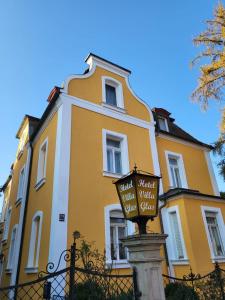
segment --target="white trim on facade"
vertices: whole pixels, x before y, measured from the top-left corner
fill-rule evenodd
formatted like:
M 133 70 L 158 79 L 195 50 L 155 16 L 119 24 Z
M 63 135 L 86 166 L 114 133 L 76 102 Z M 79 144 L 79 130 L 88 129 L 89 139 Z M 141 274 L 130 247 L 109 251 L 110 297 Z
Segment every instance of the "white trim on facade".
M 93 103 L 89 101 L 69 95 L 65 94 L 62 94 L 62 96 L 66 101 L 75 106 L 89 110 L 93 112 L 122 121 L 139 127 L 149 129 L 152 125 L 154 128 L 154 123 L 152 122 L 148 122 L 144 120 L 140 119 L 137 118 L 112 109 L 107 106 L 105 106 Z
M 37 211 L 34 215 L 32 219 L 32 223 L 31 230 L 29 247 L 28 260 L 25 270 L 26 273 L 37 273 L 38 271 L 38 264 L 40 251 L 41 239 L 42 228 L 43 216 L 43 212 L 41 211 Z
M 112 262 L 110 248 L 111 248 L 110 243 L 111 245 L 110 236 L 110 212 L 114 210 L 118 210 L 122 211 L 121 205 L 119 204 L 109 204 L 111 205 L 107 205 L 104 209 L 105 231 L 105 244 L 106 264 L 108 265 L 112 265 L 113 268 L 129 268 L 130 266 L 127 260 L 113 261 Z M 130 235 L 134 234 L 135 230 L 135 225 L 131 221 L 127 221 L 127 227 L 128 235 Z
M 67 235 L 68 227 L 67 229 L 68 215 L 69 187 L 70 165 L 70 158 L 71 136 L 71 104 L 64 100 L 60 94 L 59 98 L 59 102 L 61 105 L 58 110 L 57 130 L 56 137 L 55 161 L 54 166 L 53 191 L 52 201 L 51 222 L 50 233 L 49 254 L 48 261 L 57 264 L 60 256 L 61 252 L 67 249 Z M 59 214 L 65 214 L 65 218 L 64 222 L 59 221 Z M 66 263 L 63 259 L 60 265 L 60 269 L 66 268 Z
M 225 249 L 225 227 L 223 217 L 221 211 L 221 209 L 216 207 L 202 206 L 201 207 L 202 216 L 206 234 L 207 239 L 210 251 L 211 257 L 213 263 L 217 261 L 220 262 L 221 262 L 225 261 L 225 255 L 221 256 L 215 256 L 214 254 L 213 247 L 209 232 L 206 217 L 206 212 L 211 212 L 216 213 L 216 217 L 219 229 L 220 235 L 221 235 L 221 239 L 223 246 L 224 251 Z
M 128 145 L 127 136 L 124 134 L 123 134 L 105 129 L 102 129 L 102 139 L 103 159 L 103 175 L 106 176 L 110 174 L 112 175 L 121 176 L 121 174 L 119 174 L 109 173 L 107 169 L 107 146 L 106 141 L 108 136 L 109 137 L 114 138 L 119 140 L 121 144 L 121 159 L 122 171 L 122 175 L 127 174 L 129 171 L 129 158 Z
M 207 165 L 209 173 L 212 186 L 214 193 L 214 195 L 219 196 L 220 196 L 220 192 L 219 191 L 218 186 L 215 175 L 211 159 L 210 154 L 210 152 L 205 150 L 204 152 Z
M 169 151 L 165 151 L 166 161 L 168 174 L 170 185 L 170 187 L 174 188 L 173 183 L 172 176 L 170 168 L 169 160 L 169 156 L 176 158 L 177 158 L 178 163 L 179 171 L 182 187 L 188 189 L 188 187 L 186 175 L 184 163 L 182 154 Z
M 26 191 L 24 191 L 25 175 L 25 165 L 20 169 L 19 173 L 19 177 L 18 188 L 17 192 L 16 205 L 20 203 L 24 197 L 24 192 Z M 23 176 L 22 174 L 23 172 Z
M 168 239 L 167 237 L 166 243 L 168 251 L 169 260 L 172 265 L 185 265 L 189 264 L 189 260 L 187 254 L 184 238 L 182 227 L 181 220 L 179 212 L 179 208 L 178 205 L 167 208 L 166 207 L 162 209 L 162 214 L 164 230 L 165 233 L 168 234 Z M 176 214 L 178 225 L 179 233 L 184 257 L 180 260 L 177 256 L 175 245 L 173 241 L 173 233 L 170 220 L 170 214 L 172 213 L 175 212 Z
M 46 181 L 46 170 L 47 166 L 48 148 L 48 136 L 42 143 L 39 148 L 39 153 L 37 171 L 37 176 L 36 180 L 35 189 L 38 190 Z M 45 146 L 45 150 L 44 157 L 43 156 L 43 149 Z
M 4 230 L 3 235 L 2 242 L 6 242 L 8 238 L 10 223 L 11 219 L 12 207 L 11 205 L 7 210 L 6 218 L 4 226 Z
M 124 109 L 124 108 L 123 90 L 121 82 L 111 77 L 106 76 L 102 76 L 102 102 L 105 104 L 107 104 L 106 93 L 106 84 L 107 84 L 111 86 L 115 87 L 116 93 L 116 101 L 117 105 L 115 107 L 117 108 Z M 110 106 L 112 106 L 111 104 Z
M 12 227 L 10 243 L 9 249 L 8 258 L 6 269 L 8 273 L 12 273 L 13 270 L 15 270 L 15 263 L 14 265 L 15 260 L 16 244 L 18 233 L 18 224 L 16 224 Z M 13 245 L 12 243 L 13 241 Z

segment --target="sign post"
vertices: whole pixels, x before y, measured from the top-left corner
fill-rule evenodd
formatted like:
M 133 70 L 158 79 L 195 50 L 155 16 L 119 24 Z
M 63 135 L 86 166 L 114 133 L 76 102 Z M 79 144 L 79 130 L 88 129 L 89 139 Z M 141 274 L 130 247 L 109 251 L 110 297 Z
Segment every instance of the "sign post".
M 121 178 L 113 183 L 116 185 L 117 191 L 120 201 L 125 219 L 138 223 L 139 235 L 132 235 L 122 239 L 123 245 L 128 248 L 129 254 L 129 264 L 137 270 L 137 283 L 140 294 L 139 300 L 165 300 L 164 288 L 163 286 L 161 262 L 163 260 L 160 255 L 160 248 L 165 242 L 167 235 L 158 233 L 147 233 L 146 226 L 148 220 L 153 220 L 158 214 L 158 206 L 159 184 L 160 177 L 144 172 L 138 171 L 136 165 L 134 170 L 129 174 Z

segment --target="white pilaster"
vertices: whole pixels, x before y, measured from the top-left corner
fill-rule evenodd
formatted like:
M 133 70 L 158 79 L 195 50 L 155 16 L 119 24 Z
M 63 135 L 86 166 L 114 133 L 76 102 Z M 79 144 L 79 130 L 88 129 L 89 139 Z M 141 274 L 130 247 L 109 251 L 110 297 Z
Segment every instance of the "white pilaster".
M 71 129 L 71 106 L 60 94 L 59 99 L 59 104 L 60 106 L 57 113 L 58 114 L 57 127 L 56 139 L 55 160 L 54 170 L 53 193 L 52 200 L 51 223 L 50 233 L 49 256 L 49 262 L 53 262 L 56 267 L 58 262 L 61 252 L 67 249 L 67 230 L 68 212 L 69 190 L 70 157 Z M 63 259 L 58 269 L 62 269 L 66 267 L 66 263 Z M 65 218 L 64 222 L 59 221 L 59 214 L 65 214 Z

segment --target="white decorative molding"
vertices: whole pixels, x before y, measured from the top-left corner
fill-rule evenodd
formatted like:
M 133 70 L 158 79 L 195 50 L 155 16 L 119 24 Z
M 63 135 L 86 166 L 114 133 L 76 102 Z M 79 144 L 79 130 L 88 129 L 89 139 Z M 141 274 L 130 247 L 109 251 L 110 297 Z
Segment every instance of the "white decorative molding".
M 116 261 L 112 261 L 111 258 L 110 243 L 111 245 L 110 236 L 110 212 L 114 210 L 118 210 L 122 211 L 121 205 L 119 204 L 109 204 L 111 205 L 107 205 L 104 209 L 105 230 L 105 244 L 106 264 L 111 265 L 112 265 L 113 268 L 129 268 L 130 266 L 126 259 L 124 260 Z M 128 231 L 128 235 L 130 235 L 134 234 L 135 230 L 135 224 L 130 221 L 127 221 Z
M 42 228 L 43 216 L 43 212 L 41 211 L 37 211 L 34 215 L 32 219 L 31 231 L 30 238 L 29 248 L 28 259 L 26 270 L 37 269 L 38 269 L 38 264 L 40 251 L 41 239 Z M 39 222 L 37 227 L 37 220 L 39 217 Z
M 103 103 L 107 104 L 106 93 L 106 84 L 107 84 L 114 87 L 116 91 L 116 101 L 117 105 L 116 106 L 108 105 L 110 106 L 122 109 L 124 109 L 123 89 L 121 82 L 111 77 L 106 76 L 102 76 L 102 99 Z
M 181 182 L 182 186 L 182 188 L 184 188 L 188 189 L 188 187 L 186 175 L 184 163 L 182 154 L 169 151 L 165 151 L 166 161 L 168 174 L 170 185 L 170 187 L 174 187 L 173 184 L 172 176 L 171 174 L 169 162 L 169 156 L 173 157 L 178 158 L 178 164 L 180 175 Z
M 148 129 L 152 126 L 154 126 L 154 123 L 143 120 L 123 113 L 116 110 L 109 109 L 108 107 L 96 104 L 89 101 L 85 100 L 69 95 L 62 93 L 62 98 L 64 99 L 72 105 L 89 110 L 90 111 L 95 112 L 102 115 L 116 119 L 139 127 Z
M 107 169 L 107 147 L 106 143 L 107 137 L 111 137 L 119 139 L 121 143 L 121 157 L 122 173 L 123 175 L 128 173 L 130 171 L 129 162 L 129 158 L 128 145 L 127 136 L 124 134 L 105 129 L 102 129 L 102 137 L 103 157 L 103 171 L 106 175 L 107 173 L 109 174 L 108 170 Z M 122 176 L 119 174 L 115 173 L 115 175 Z M 113 174 L 114 173 L 109 173 L 111 174 Z
M 207 165 L 209 173 L 212 186 L 214 193 L 214 195 L 219 196 L 220 196 L 220 192 L 219 191 L 218 186 L 215 175 L 211 159 L 210 154 L 210 152 L 205 150 L 204 152 Z
M 189 260 L 188 259 L 184 238 L 179 211 L 179 207 L 176 205 L 168 208 L 164 207 L 162 210 L 162 216 L 164 229 L 164 233 L 169 235 L 166 241 L 166 242 L 170 264 L 174 265 L 179 264 L 183 265 L 188 264 Z M 176 252 L 172 237 L 172 229 L 170 224 L 169 215 L 169 214 L 175 212 L 177 217 L 179 233 L 180 235 L 183 252 L 184 256 L 181 260 L 176 257 Z M 173 273 L 173 268 L 172 271 Z
M 61 252 L 67 249 L 67 235 L 68 227 L 67 229 L 68 215 L 69 187 L 70 165 L 70 158 L 71 136 L 71 104 L 64 100 L 60 94 L 59 98 L 61 105 L 58 110 L 57 130 L 56 137 L 55 160 L 54 167 L 53 190 L 52 200 L 51 223 L 50 232 L 49 255 L 48 261 L 53 263 L 57 265 Z M 65 218 L 64 222 L 59 222 L 59 214 L 65 214 Z M 66 268 L 66 263 L 63 259 L 60 265 L 60 269 Z
M 212 262 L 220 261 L 224 261 L 225 260 L 225 256 L 215 256 L 214 253 L 212 244 L 209 231 L 208 228 L 208 226 L 206 218 L 206 212 L 211 212 L 216 213 L 216 217 L 223 246 L 224 251 L 225 249 L 225 227 L 223 217 L 221 211 L 221 209 L 216 207 L 202 206 L 201 207 L 202 216 L 206 234 L 207 239 L 210 251 L 211 257 Z

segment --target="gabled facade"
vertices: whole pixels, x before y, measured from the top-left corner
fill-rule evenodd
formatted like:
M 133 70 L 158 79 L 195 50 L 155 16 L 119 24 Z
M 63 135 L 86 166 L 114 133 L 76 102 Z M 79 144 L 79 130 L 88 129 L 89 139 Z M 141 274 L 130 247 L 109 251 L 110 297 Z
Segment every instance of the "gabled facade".
M 1 257 L 0 273 L 2 286 L 28 281 L 37 278 L 37 273 L 44 269 L 48 262 L 57 263 L 61 252 L 71 245 L 73 230 L 78 230 L 89 241 L 95 241 L 97 249 L 106 251 L 106 263 L 113 263 L 113 267 L 122 271 L 128 268 L 127 253 L 120 243 L 120 238 L 136 231 L 134 224 L 124 220 L 114 185 L 112 181 L 129 172 L 137 164 L 138 168 L 162 177 L 160 191 L 160 216 L 148 224 L 150 231 L 168 233 L 167 243 L 161 254 L 165 256 L 164 273 L 179 276 L 187 273 L 190 265 L 195 272 L 203 273 L 212 270 L 214 261 L 225 262 L 225 233 L 224 229 L 225 201 L 220 198 L 209 155 L 211 147 L 197 140 L 176 125 L 175 121 L 166 110 L 157 108 L 152 109 L 134 94 L 129 84 L 130 71 L 90 53 L 86 60 L 89 67 L 83 74 L 69 77 L 62 88 L 55 87 L 50 94 L 47 107 L 40 120 L 26 115 L 18 132 L 19 144 L 16 158 L 9 178 L 2 188 L 4 196 L 1 224 L 2 229 L 1 244 Z M 66 266 L 61 262 L 61 268 Z

